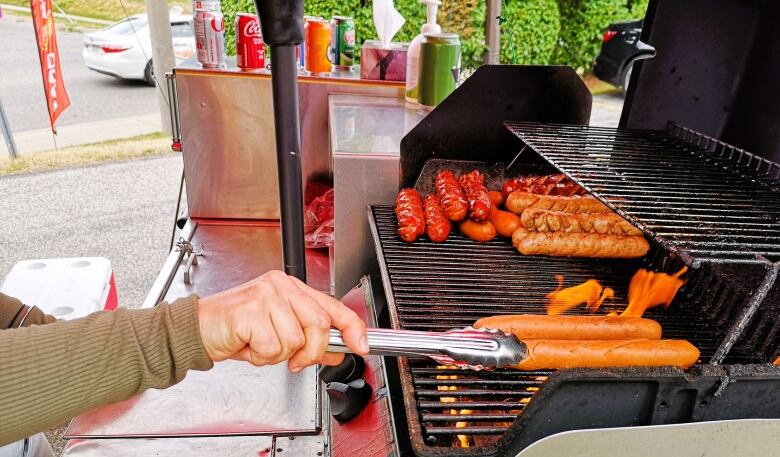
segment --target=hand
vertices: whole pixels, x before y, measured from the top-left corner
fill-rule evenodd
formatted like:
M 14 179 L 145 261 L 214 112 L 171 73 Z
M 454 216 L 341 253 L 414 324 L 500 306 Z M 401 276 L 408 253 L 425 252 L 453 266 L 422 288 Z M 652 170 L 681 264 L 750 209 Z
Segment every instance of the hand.
M 338 301 L 311 288 L 301 281 L 280 271 L 271 271 L 256 279 L 236 287 L 199 300 L 198 306 L 199 324 L 202 341 L 208 355 L 214 362 L 228 359 L 245 360 L 257 366 L 270 365 L 287 360 L 290 371 L 297 372 L 307 366 L 319 363 L 335 365 L 343 359 L 343 354 L 326 353 L 331 325 L 341 331 L 346 344 L 355 353 L 365 355 L 369 350 L 365 324 L 355 313 Z

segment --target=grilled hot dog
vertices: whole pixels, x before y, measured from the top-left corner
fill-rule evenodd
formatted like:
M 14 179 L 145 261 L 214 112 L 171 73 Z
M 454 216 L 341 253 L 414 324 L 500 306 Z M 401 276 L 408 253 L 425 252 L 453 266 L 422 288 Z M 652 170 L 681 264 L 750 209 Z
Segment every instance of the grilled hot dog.
M 462 187 L 466 194 L 469 205 L 469 217 L 476 222 L 481 222 L 489 220 L 492 206 L 488 191 L 484 184 L 485 178 L 477 169 L 461 176 L 460 181 Z
M 478 222 L 468 219 L 461 223 L 459 227 L 461 232 L 466 236 L 471 239 L 478 242 L 488 242 L 495 238 L 497 232 L 495 226 L 490 221 Z
M 435 181 L 436 192 L 439 198 L 444 211 L 447 218 L 455 223 L 463 220 L 468 216 L 469 204 L 465 194 L 457 178 L 449 170 L 439 172 Z
M 515 191 L 508 195 L 505 203 L 505 207 L 516 214 L 521 215 L 526 209 L 531 208 L 565 212 L 568 213 L 603 213 L 611 211 L 605 205 L 592 196 L 588 195 L 582 196 L 554 196 L 534 194 L 527 192 Z
M 425 232 L 425 222 L 422 201 L 418 192 L 412 188 L 405 188 L 398 193 L 396 201 L 395 212 L 399 227 L 397 233 L 402 240 L 410 243 L 415 241 Z
M 697 348 L 686 340 L 653 340 L 641 339 L 619 340 L 530 340 L 524 340 L 528 348 L 528 357 L 512 368 L 523 370 L 579 368 L 596 368 L 638 366 L 675 366 L 686 368 L 696 363 L 700 354 Z
M 516 229 L 522 226 L 521 218 L 513 213 L 496 209 L 493 209 L 490 220 L 495 227 L 498 234 L 504 237 L 511 237 Z
M 636 258 L 644 256 L 649 250 L 649 243 L 641 236 L 626 236 L 594 233 L 530 232 L 524 228 L 519 228 L 512 236 L 513 244 L 522 255 L 545 255 L 559 257 L 623 258 Z
M 651 319 L 596 315 L 584 316 L 560 315 L 556 316 L 523 314 L 525 315 L 498 315 L 479 319 L 473 326 L 477 328 L 497 329 L 516 335 L 519 339 L 586 340 L 654 339 L 660 339 L 662 332 L 661 326 L 655 321 Z
M 424 208 L 426 228 L 426 232 L 430 240 L 434 242 L 444 242 L 448 237 L 451 230 L 451 224 L 445 215 L 439 200 L 438 196 L 434 194 L 429 194 L 424 199 Z
M 641 235 L 641 231 L 632 225 L 616 213 L 590 214 L 575 214 L 532 208 L 528 208 L 522 212 L 522 222 L 524 227 L 530 231 L 545 232 L 590 233 L 595 233 L 619 235 Z

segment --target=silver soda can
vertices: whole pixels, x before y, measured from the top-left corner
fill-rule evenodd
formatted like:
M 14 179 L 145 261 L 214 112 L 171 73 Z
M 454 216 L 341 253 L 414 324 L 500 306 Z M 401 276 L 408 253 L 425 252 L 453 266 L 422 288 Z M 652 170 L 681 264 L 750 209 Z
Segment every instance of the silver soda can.
M 193 6 L 193 13 L 199 9 L 214 11 L 221 11 L 220 0 L 193 0 L 192 4 Z
M 194 20 L 194 31 L 196 43 L 197 57 L 198 62 L 205 68 L 225 68 L 226 64 L 225 37 L 224 17 L 220 11 L 200 9 L 195 11 Z

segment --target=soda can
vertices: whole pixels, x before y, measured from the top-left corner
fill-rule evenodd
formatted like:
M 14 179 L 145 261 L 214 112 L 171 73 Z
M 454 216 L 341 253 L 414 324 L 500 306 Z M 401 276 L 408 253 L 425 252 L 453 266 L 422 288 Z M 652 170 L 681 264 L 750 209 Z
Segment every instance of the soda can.
M 199 9 L 195 11 L 194 19 L 194 23 L 197 57 L 198 62 L 205 68 L 224 68 L 226 64 L 224 17 L 221 12 L 210 10 Z
M 320 19 L 311 19 L 306 21 L 304 28 L 305 32 L 305 69 L 312 73 L 327 73 L 331 72 L 331 62 L 329 59 L 329 53 L 331 41 L 331 28 L 328 21 Z
M 260 23 L 257 16 L 249 13 L 238 13 L 236 16 L 236 22 L 235 26 L 236 36 L 237 66 L 242 69 L 261 69 L 265 68 L 265 47 L 261 33 Z
M 220 0 L 193 0 L 192 4 L 192 8 L 193 12 L 197 11 L 199 9 L 207 10 L 212 11 L 221 11 Z
M 333 65 L 339 68 L 349 68 L 353 66 L 355 62 L 355 45 L 356 41 L 354 20 L 350 17 L 342 16 L 334 16 L 331 22 L 332 40 L 331 47 L 331 57 Z
M 427 107 L 435 107 L 450 94 L 454 91 L 460 77 L 461 61 L 461 43 L 458 35 L 453 33 L 437 33 L 433 34 L 426 34 L 421 44 L 418 89 L 419 87 L 418 100 L 421 105 Z

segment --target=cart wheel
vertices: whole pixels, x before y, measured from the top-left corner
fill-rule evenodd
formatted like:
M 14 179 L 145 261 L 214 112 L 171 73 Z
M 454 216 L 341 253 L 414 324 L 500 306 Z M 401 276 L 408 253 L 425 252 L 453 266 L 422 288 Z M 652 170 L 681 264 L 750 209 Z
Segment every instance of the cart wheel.
M 147 64 L 144 71 L 144 78 L 143 78 L 146 83 L 151 86 L 155 86 L 156 85 L 154 77 L 154 71 L 153 66 L 151 58 L 147 63 Z

